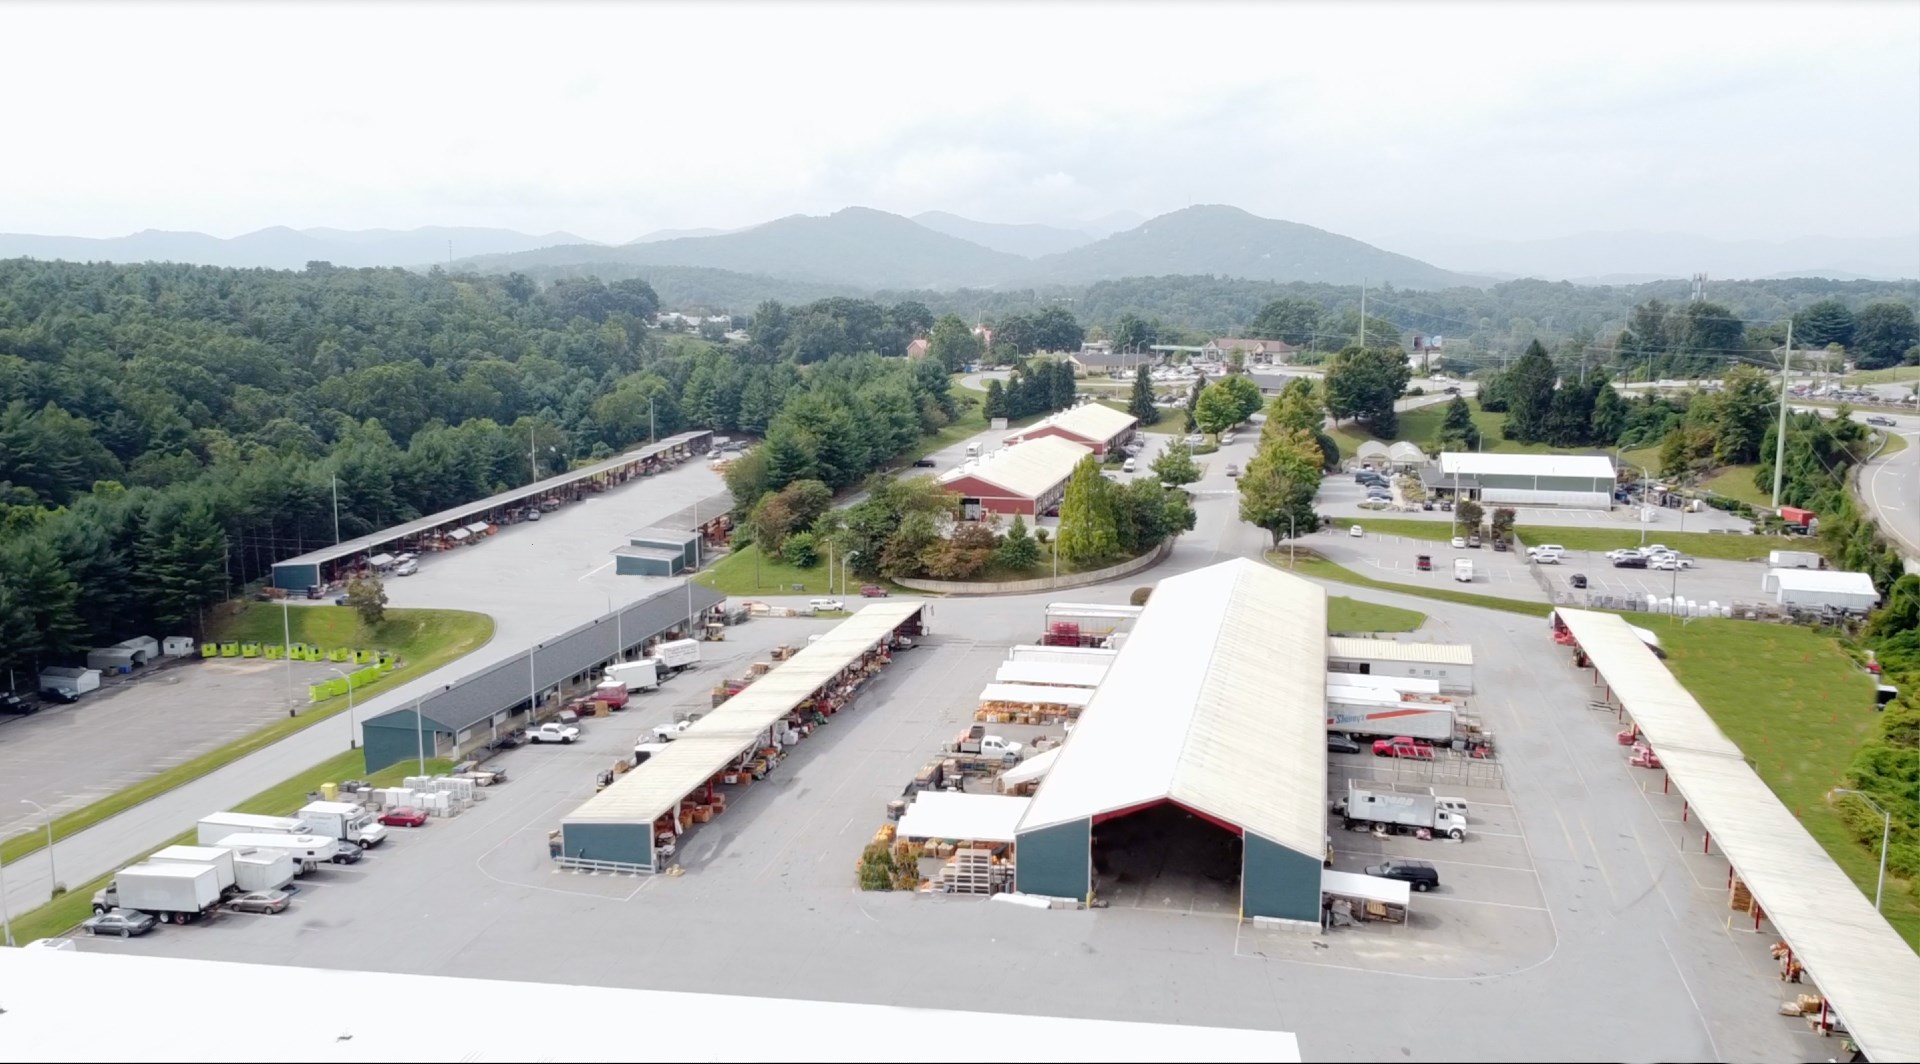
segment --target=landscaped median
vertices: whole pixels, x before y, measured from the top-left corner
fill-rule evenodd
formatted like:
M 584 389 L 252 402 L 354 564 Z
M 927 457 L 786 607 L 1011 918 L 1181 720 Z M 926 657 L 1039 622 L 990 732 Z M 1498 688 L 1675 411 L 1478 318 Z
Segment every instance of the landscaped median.
M 445 665 L 485 644 L 493 635 L 493 619 L 482 614 L 447 610 L 389 610 L 387 621 L 369 632 L 363 629 L 355 612 L 344 607 L 308 606 L 287 609 L 285 622 L 292 625 L 294 641 L 324 646 L 377 646 L 399 652 L 401 664 L 377 682 L 354 690 L 354 703 Z M 220 769 L 297 732 L 320 723 L 347 710 L 348 699 L 341 697 L 310 705 L 294 717 L 277 720 L 244 737 L 173 766 L 89 804 L 54 818 L 54 839 L 70 837 L 109 818 Z M 284 639 L 282 607 L 266 603 L 249 603 L 215 627 L 218 638 L 280 642 Z M 43 828 L 25 832 L 0 842 L 0 864 L 10 864 L 45 847 L 47 834 Z
M 324 782 L 337 782 L 349 779 L 366 779 L 374 786 L 396 786 L 408 775 L 418 774 L 419 764 L 410 761 L 387 767 L 368 776 L 362 751 L 345 752 L 232 807 L 229 811 L 282 817 L 295 813 Z M 40 939 L 61 935 L 88 917 L 93 893 L 111 881 L 113 872 L 73 888 L 44 905 L 11 919 L 15 943 L 21 945 Z M 196 832 L 191 829 L 125 861 L 128 866 L 139 863 L 149 855 L 168 846 L 194 843 Z M 452 762 L 429 759 L 426 764 L 428 775 L 449 772 Z

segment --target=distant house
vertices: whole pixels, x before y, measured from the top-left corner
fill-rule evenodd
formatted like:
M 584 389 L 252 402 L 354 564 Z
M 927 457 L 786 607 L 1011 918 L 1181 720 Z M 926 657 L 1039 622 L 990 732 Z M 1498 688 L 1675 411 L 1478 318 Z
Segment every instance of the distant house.
M 927 357 L 930 351 L 930 341 L 924 338 L 913 340 L 907 347 L 906 354 L 909 359 L 921 359 Z
M 1287 361 L 1297 349 L 1283 341 L 1245 338 L 1217 338 L 1202 347 L 1203 357 L 1210 361 L 1225 362 L 1230 360 L 1233 353 L 1239 351 L 1249 363 L 1281 363 Z
M 1074 369 L 1075 377 L 1108 376 L 1130 372 L 1136 367 L 1157 365 L 1159 358 L 1151 353 L 1116 353 L 1109 350 L 1084 348 L 1080 351 L 1064 355 L 1065 359 Z

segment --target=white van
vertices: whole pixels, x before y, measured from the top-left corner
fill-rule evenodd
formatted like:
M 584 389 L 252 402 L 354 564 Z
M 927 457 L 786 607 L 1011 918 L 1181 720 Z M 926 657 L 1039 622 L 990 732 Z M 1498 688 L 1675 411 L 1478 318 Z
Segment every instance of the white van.
M 1132 457 L 1127 457 L 1122 466 L 1122 472 L 1130 474 L 1136 472 L 1136 460 Z
M 966 457 L 970 459 L 979 457 L 981 453 L 981 445 L 976 442 L 967 444 L 966 453 Z

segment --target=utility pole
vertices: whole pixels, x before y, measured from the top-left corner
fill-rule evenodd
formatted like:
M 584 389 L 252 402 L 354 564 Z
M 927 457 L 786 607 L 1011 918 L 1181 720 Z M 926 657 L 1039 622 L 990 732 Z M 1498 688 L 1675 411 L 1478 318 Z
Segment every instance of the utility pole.
M 1778 422 L 1774 474 L 1771 498 L 1771 507 L 1777 511 L 1781 503 L 1787 430 L 1788 397 L 1793 331 L 1793 323 L 1790 317 L 1787 323 L 1786 341 L 1781 368 L 1780 408 Z
M 1366 313 L 1366 283 L 1363 277 L 1360 287 L 1360 322 L 1359 345 L 1363 350 L 1366 346 L 1366 327 L 1365 323 Z
M 339 510 L 337 480 L 337 474 L 331 476 L 333 513 L 333 521 L 336 546 L 341 540 L 339 525 Z
M 530 422 L 529 429 L 529 451 L 531 479 L 530 483 L 536 482 L 540 479 L 538 475 L 537 456 L 537 446 L 535 442 L 535 426 Z

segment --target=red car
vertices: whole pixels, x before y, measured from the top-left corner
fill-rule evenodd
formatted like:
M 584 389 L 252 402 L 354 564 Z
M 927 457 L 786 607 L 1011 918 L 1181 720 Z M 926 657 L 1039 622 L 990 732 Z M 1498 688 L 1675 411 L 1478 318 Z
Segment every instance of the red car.
M 890 593 L 886 588 L 879 585 L 868 584 L 862 586 L 860 590 L 861 597 L 889 597 Z
M 382 814 L 378 819 L 381 824 L 391 826 L 420 827 L 427 823 L 427 815 L 420 810 L 410 807 L 397 807 Z
M 1435 757 L 1434 749 L 1430 744 L 1405 736 L 1376 740 L 1373 745 L 1373 754 L 1377 756 L 1431 760 Z

